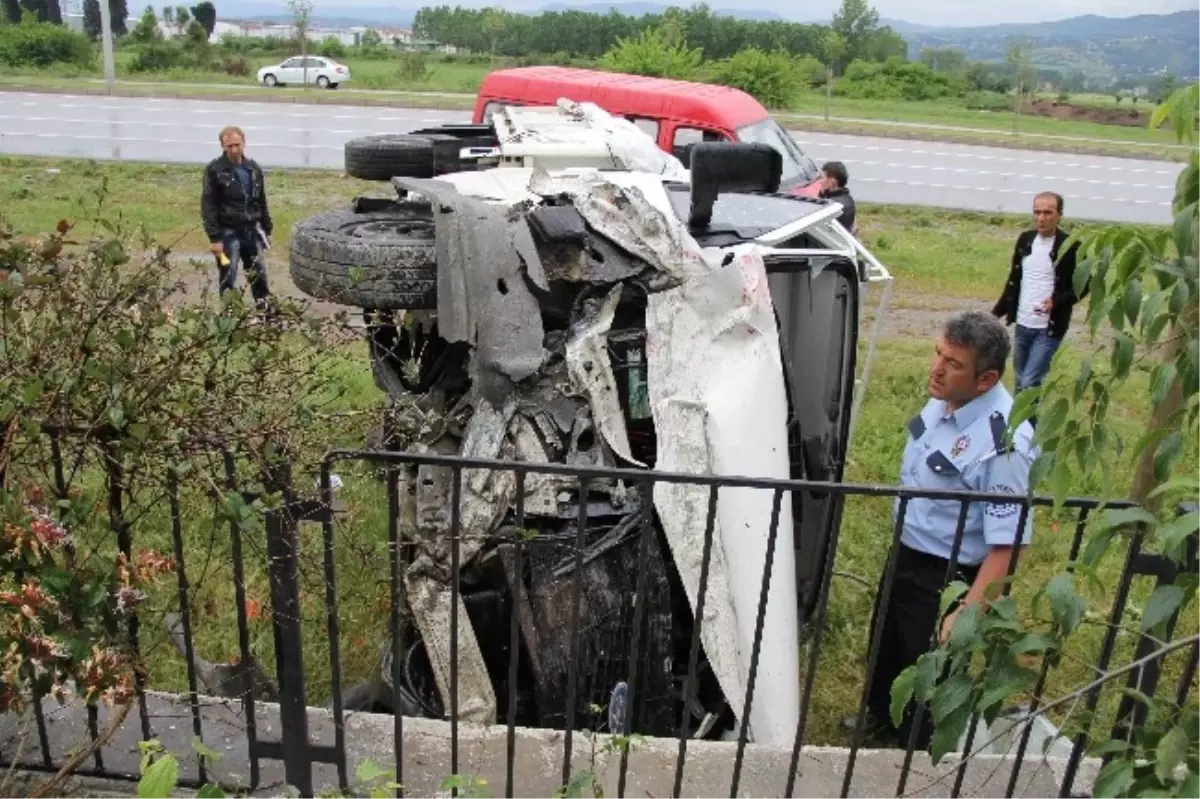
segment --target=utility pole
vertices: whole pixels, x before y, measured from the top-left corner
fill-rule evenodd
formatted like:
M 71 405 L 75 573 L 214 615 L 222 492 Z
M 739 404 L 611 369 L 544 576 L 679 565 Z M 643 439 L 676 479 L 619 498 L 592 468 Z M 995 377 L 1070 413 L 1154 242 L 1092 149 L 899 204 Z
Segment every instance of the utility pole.
M 113 49 L 111 11 L 108 0 L 98 0 L 101 19 L 101 32 L 104 66 L 105 81 L 107 93 L 111 95 L 114 89 L 115 79 L 115 71 Z

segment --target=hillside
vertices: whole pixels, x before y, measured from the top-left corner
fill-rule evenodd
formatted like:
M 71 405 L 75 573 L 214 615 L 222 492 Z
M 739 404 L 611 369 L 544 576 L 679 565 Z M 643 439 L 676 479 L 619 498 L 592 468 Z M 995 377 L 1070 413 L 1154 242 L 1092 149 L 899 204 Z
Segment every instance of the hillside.
M 1182 78 L 1196 78 L 1200 61 L 1200 9 L 1161 15 L 1142 15 L 1126 18 L 1111 18 L 1089 15 L 1047 23 L 1003 25 L 967 28 L 928 28 L 898 25 L 894 28 L 909 42 L 911 56 L 915 57 L 923 48 L 952 48 L 960 50 L 972 60 L 989 61 L 1002 60 L 1013 37 L 1027 38 L 1033 46 L 1033 62 L 1038 67 L 1068 72 L 1078 70 L 1093 77 L 1133 74 L 1150 76 L 1165 70 Z

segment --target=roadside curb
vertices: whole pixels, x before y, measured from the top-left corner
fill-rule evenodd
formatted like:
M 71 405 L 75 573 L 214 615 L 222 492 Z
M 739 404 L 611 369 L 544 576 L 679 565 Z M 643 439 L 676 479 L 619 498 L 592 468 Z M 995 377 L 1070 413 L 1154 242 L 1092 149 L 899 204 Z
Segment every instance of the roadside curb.
M 24 92 L 68 95 L 130 97 L 150 99 L 167 99 L 324 106 L 331 105 L 453 111 L 467 111 L 473 108 L 475 96 L 466 94 L 456 97 L 444 93 L 424 95 L 420 92 L 399 93 L 387 98 L 374 98 L 352 93 L 327 92 L 318 96 L 300 92 L 292 94 L 262 91 L 261 95 L 238 90 L 224 96 L 217 91 L 169 91 L 158 85 L 146 91 L 135 88 L 138 84 L 118 84 L 111 93 L 103 86 L 70 87 L 15 83 L 0 83 L 0 92 Z M 892 126 L 886 121 L 862 123 L 795 117 L 780 112 L 776 117 L 785 129 L 792 131 L 965 145 L 1174 163 L 1186 163 L 1187 151 L 1175 155 L 1148 148 L 1145 152 L 1134 149 L 1135 145 L 1106 147 L 1098 143 L 1088 146 L 1062 141 L 1050 141 L 1036 137 L 1007 139 L 1003 132 L 975 134 L 959 130 L 943 130 L 935 128 L 906 129 Z

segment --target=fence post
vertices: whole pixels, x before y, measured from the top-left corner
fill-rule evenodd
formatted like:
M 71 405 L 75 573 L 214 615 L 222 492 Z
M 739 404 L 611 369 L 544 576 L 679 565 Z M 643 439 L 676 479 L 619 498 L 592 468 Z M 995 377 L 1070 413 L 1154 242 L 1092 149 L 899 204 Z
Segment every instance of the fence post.
M 285 764 L 285 781 L 305 797 L 313 796 L 312 763 L 310 756 L 300 620 L 298 526 L 292 515 L 292 492 L 288 465 L 280 461 L 269 467 L 264 477 L 265 487 L 270 493 L 283 492 L 282 507 L 265 512 L 265 524 L 272 610 L 272 620 L 276 657 L 276 674 L 279 691 L 282 758 Z

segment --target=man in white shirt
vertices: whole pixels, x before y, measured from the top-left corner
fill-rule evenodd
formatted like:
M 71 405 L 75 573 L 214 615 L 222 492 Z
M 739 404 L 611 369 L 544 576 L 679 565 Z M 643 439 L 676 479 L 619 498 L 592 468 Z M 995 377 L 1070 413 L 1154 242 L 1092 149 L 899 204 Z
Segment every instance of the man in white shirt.
M 1013 353 L 1016 392 L 1040 385 L 1049 370 L 1051 361 L 1068 329 L 1075 304 L 1087 294 L 1087 287 L 1078 298 L 1073 287 L 1078 244 L 1060 252 L 1069 234 L 1059 227 L 1063 211 L 1063 197 L 1050 191 L 1036 195 L 1033 202 L 1034 229 L 1022 232 L 1017 240 L 1010 267 L 1010 273 L 1001 297 L 993 309 L 993 314 L 1011 324 L 1016 323 Z

